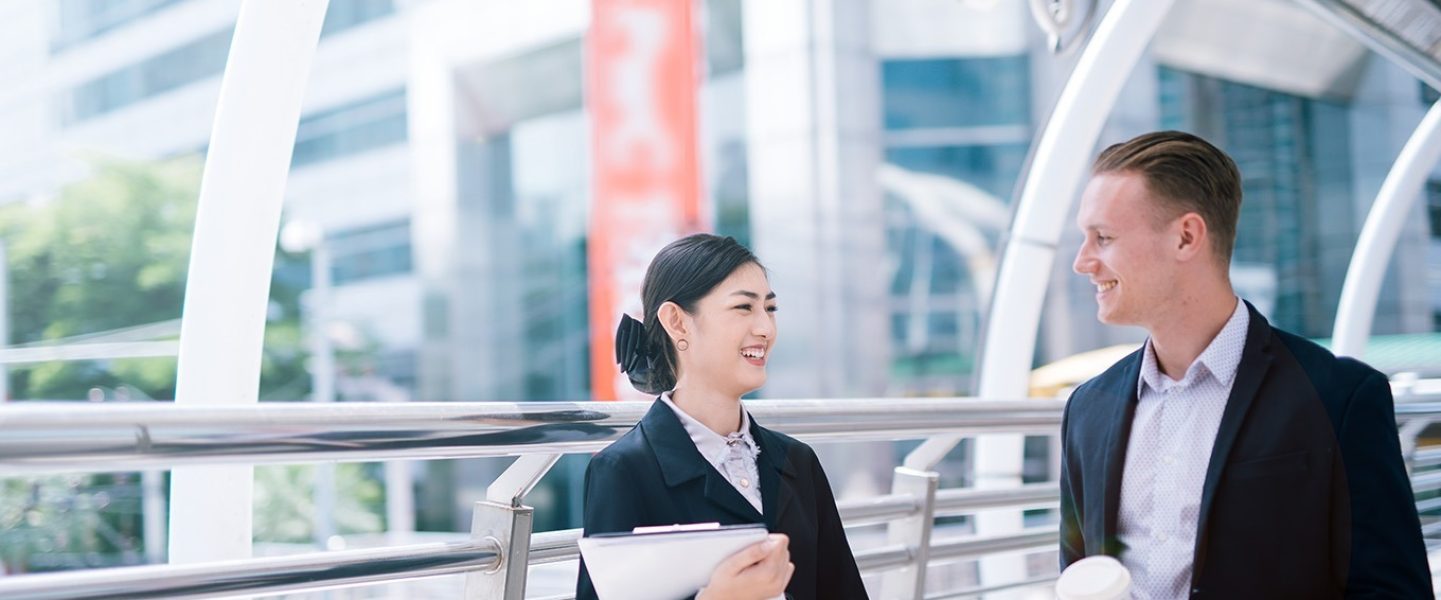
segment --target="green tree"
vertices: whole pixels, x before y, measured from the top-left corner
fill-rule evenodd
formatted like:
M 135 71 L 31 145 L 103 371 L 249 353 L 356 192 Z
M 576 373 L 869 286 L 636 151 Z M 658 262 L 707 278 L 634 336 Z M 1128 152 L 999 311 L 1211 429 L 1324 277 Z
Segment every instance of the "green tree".
M 184 159 L 154 163 L 105 160 L 94 164 L 92 177 L 67 186 L 49 201 L 0 206 L 0 238 L 7 247 L 11 344 L 35 343 L 176 319 L 181 315 L 201 171 L 199 160 Z M 144 555 L 138 475 L 121 473 L 12 478 L 0 478 L 0 559 L 11 573 L 138 563 Z M 177 361 L 172 357 L 12 365 L 11 392 L 16 399 L 81 399 L 93 388 L 128 388 L 154 399 L 173 399 Z M 300 400 L 309 395 L 310 381 L 299 320 L 299 293 L 308 282 L 305 262 L 278 249 L 272 282 L 270 319 L 266 327 L 260 391 L 261 399 Z M 296 515 L 309 509 L 282 498 L 287 491 L 308 495 L 310 488 L 284 489 L 310 476 L 300 467 L 257 468 L 257 538 L 284 542 L 308 531 L 309 521 L 296 525 Z M 379 530 L 381 495 L 374 476 L 352 464 L 337 470 L 342 505 L 337 518 L 342 532 Z
M 0 210 L 0 239 L 7 245 L 10 287 L 11 344 L 33 343 L 180 318 L 202 165 L 194 158 L 152 163 L 99 161 L 92 177 L 68 186 L 47 203 L 7 205 Z M 92 388 L 132 387 L 150 398 L 173 399 L 177 363 L 173 357 L 42 363 L 12 367 L 12 394 L 14 398 L 81 399 Z M 277 276 L 272 282 L 271 301 L 276 317 L 267 326 L 261 386 L 262 398 L 281 390 L 296 400 L 309 393 L 298 321 L 298 296 L 304 281 Z M 296 259 L 277 249 L 277 275 L 286 273 L 285 265 L 297 264 Z
M 312 541 L 315 506 L 311 492 L 314 488 L 316 467 L 308 465 L 274 465 L 260 466 L 255 469 L 254 539 L 272 542 L 307 543 Z M 377 472 L 383 467 L 381 463 L 340 463 L 335 465 L 334 475 L 338 492 L 333 513 L 336 532 L 340 534 L 384 532 L 384 491 Z

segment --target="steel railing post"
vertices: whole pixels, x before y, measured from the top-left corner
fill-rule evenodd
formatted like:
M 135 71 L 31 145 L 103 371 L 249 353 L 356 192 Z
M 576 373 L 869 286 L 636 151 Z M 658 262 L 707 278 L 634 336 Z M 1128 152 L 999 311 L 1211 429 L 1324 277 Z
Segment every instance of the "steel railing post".
M 909 567 L 887 572 L 882 579 L 882 599 L 908 599 L 921 600 L 924 596 L 925 582 L 936 503 L 939 475 L 933 471 L 923 471 L 900 466 L 894 472 L 892 494 L 909 495 L 917 500 L 919 510 L 913 515 L 888 523 L 888 544 L 902 544 L 911 549 Z

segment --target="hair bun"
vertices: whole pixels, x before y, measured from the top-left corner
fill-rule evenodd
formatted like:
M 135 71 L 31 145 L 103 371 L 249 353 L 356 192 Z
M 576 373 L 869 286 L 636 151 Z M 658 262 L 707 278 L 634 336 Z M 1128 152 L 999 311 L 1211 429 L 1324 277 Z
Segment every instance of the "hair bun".
M 659 393 L 663 391 L 657 388 L 655 363 L 657 359 L 656 354 L 648 343 L 644 325 L 628 315 L 623 315 L 616 332 L 615 359 L 621 371 L 625 373 L 634 387 L 643 393 Z

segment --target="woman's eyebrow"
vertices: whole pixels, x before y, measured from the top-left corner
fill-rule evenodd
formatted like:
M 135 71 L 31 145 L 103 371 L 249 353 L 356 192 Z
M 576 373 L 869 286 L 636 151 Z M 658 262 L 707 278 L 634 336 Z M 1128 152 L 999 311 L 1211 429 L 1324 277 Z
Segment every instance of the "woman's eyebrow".
M 761 299 L 758 293 L 745 290 L 739 290 L 729 294 L 733 296 L 739 295 L 755 300 Z M 766 300 L 771 300 L 776 298 L 776 294 L 772 291 L 766 295 Z

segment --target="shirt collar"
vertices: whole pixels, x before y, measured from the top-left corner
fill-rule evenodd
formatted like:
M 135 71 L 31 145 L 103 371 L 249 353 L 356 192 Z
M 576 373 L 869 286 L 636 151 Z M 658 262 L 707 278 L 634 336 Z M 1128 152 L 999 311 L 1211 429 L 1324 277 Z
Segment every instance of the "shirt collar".
M 1190 366 L 1180 381 L 1172 380 L 1161 372 L 1150 339 L 1146 339 L 1140 372 L 1140 385 L 1148 386 L 1156 392 L 1178 386 L 1183 387 L 1191 385 L 1208 373 L 1225 386 L 1231 386 L 1239 366 L 1241 350 L 1244 346 L 1249 324 L 1249 313 L 1244 302 L 1238 299 L 1233 313 L 1221 330 Z
M 733 439 L 742 440 L 758 453 L 758 447 L 750 433 L 750 421 L 748 413 L 742 407 L 740 427 L 737 432 L 724 436 L 718 434 L 677 406 L 671 397 L 671 392 L 667 391 L 660 395 L 660 400 L 670 407 L 680 420 L 681 424 L 703 457 L 713 464 L 719 463 L 728 452 L 728 442 Z

